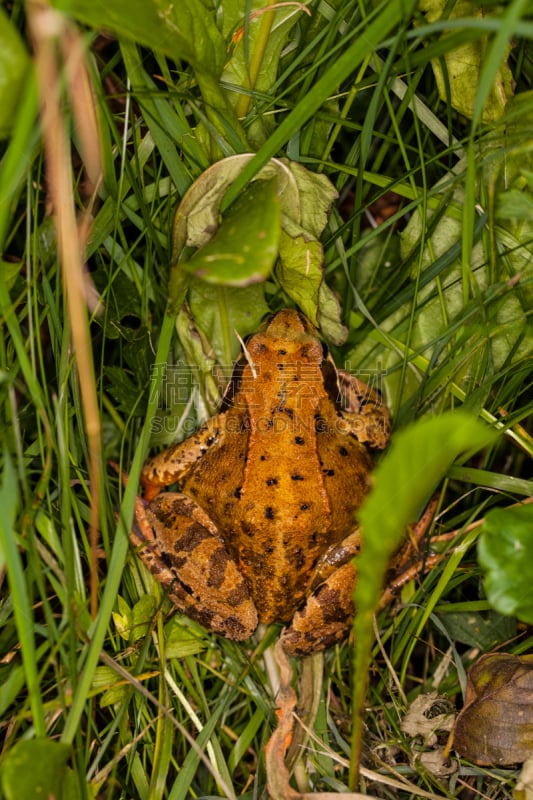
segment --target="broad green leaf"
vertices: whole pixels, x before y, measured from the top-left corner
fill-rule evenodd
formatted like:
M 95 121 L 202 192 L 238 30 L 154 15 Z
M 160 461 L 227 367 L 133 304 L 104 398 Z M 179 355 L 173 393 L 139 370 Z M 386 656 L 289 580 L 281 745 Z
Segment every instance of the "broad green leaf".
M 319 298 L 318 317 L 320 330 L 329 341 L 337 345 L 343 344 L 346 340 L 348 333 L 348 329 L 341 323 L 341 309 L 339 300 L 337 296 L 324 280 L 319 288 Z
M 189 295 L 189 304 L 195 320 L 208 341 L 212 343 L 218 363 L 229 372 L 228 379 L 231 373 L 231 367 L 241 348 L 236 332 L 243 338 L 256 330 L 263 319 L 270 312 L 265 300 L 263 285 L 255 284 L 240 288 L 225 289 L 199 281 L 194 281 Z M 212 371 L 213 364 L 212 359 L 208 367 Z M 201 363 L 195 360 L 190 363 Z
M 333 204 L 338 197 L 338 192 L 327 176 L 310 171 L 297 162 L 290 162 L 290 170 L 295 180 L 299 195 L 301 211 L 299 221 L 305 231 L 318 239 L 326 227 Z
M 43 738 L 27 740 L 19 740 L 3 757 L 0 766 L 0 780 L 5 800 L 33 800 L 37 798 L 60 800 L 71 800 L 63 794 L 63 784 L 66 773 L 66 763 L 71 754 L 72 749 L 69 745 Z
M 251 154 L 241 154 L 220 160 L 207 169 L 192 185 L 182 199 L 176 211 L 172 232 L 172 266 L 169 279 L 169 300 L 171 309 L 176 312 L 180 309 L 185 299 L 188 287 L 189 276 L 182 270 L 180 260 L 184 261 L 193 248 L 201 248 L 211 240 L 219 225 L 221 204 L 228 188 L 253 157 Z M 267 180 L 276 179 L 283 210 L 287 203 L 299 211 L 299 198 L 296 184 L 289 169 L 283 162 L 274 159 L 257 175 L 257 180 Z
M 279 258 L 275 274 L 287 295 L 296 303 L 306 315 L 322 332 L 329 341 L 337 345 L 344 344 L 348 332 L 341 321 L 341 310 L 337 297 L 324 281 L 322 244 L 286 217 L 282 223 Z
M 113 612 L 112 617 L 117 630 L 122 638 L 128 641 L 129 639 L 132 623 L 131 619 L 132 615 L 131 609 L 125 600 L 119 595 L 117 598 L 118 611 Z
M 253 182 L 226 213 L 212 239 L 186 262 L 180 263 L 180 268 L 207 282 L 229 286 L 241 287 L 264 280 L 271 272 L 277 257 L 280 232 L 280 204 L 275 180 Z
M 473 118 L 481 73 L 487 57 L 488 37 L 475 39 L 461 47 L 447 52 L 444 57 L 445 72 L 441 59 L 435 59 L 431 62 L 439 94 L 443 102 L 447 102 L 449 96 L 454 108 L 469 119 Z M 483 109 L 483 120 L 487 122 L 499 119 L 502 115 L 507 101 L 512 95 L 512 74 L 505 61 L 499 67 Z M 445 18 L 449 19 L 476 18 L 482 19 L 486 14 L 486 10 L 467 0 L 458 0 Z M 443 0 L 423 0 L 420 5 L 420 10 L 425 13 L 429 22 L 434 22 L 441 18 L 444 11 L 450 9 L 450 4 Z M 506 57 L 511 50 L 508 44 Z
M 315 326 L 318 326 L 317 314 L 318 310 L 319 291 L 323 278 L 322 264 L 323 260 L 323 252 L 320 243 L 316 240 L 307 240 L 303 234 L 297 234 L 294 230 L 294 225 L 290 225 L 292 235 L 282 231 L 280 247 L 280 259 L 276 269 L 276 276 L 284 290 L 293 301 L 297 303 L 302 310 Z
M 373 489 L 357 515 L 362 532 L 362 551 L 357 560 L 357 580 L 354 596 L 356 611 L 354 630 L 356 640 L 354 685 L 356 689 L 353 717 L 354 725 L 353 747 L 358 753 L 361 731 L 361 715 L 372 645 L 372 616 L 377 608 L 389 560 L 400 544 L 409 523 L 413 522 L 448 469 L 460 454 L 474 452 L 494 440 L 496 435 L 490 428 L 464 412 L 450 412 L 434 418 L 424 418 L 394 435 L 390 449 L 373 473 Z
M 109 0 L 105 3 L 95 3 L 91 0 L 54 0 L 53 5 L 58 9 L 98 29 L 105 28 L 176 60 L 183 59 L 201 71 L 219 75 L 223 67 L 226 55 L 225 43 L 215 24 L 213 12 L 200 0 L 180 0 L 179 4 L 161 0 L 150 2 L 143 0 Z
M 24 87 L 30 64 L 28 53 L 18 32 L 4 10 L 0 6 L 0 138 L 7 138 L 11 131 Z
M 122 638 L 131 643 L 135 642 L 145 637 L 147 634 L 157 609 L 157 600 L 153 595 L 147 594 L 143 594 L 131 610 L 123 598 L 119 595 L 117 599 L 118 611 L 113 613 L 113 620 L 118 631 Z
M 529 624 L 533 622 L 533 506 L 529 504 L 512 508 L 496 508 L 487 513 L 478 545 L 478 560 L 485 573 L 485 586 L 488 599 L 492 606 L 502 614 L 511 615 Z
M 184 260 L 183 252 L 186 248 L 199 248 L 208 243 L 219 225 L 222 201 L 229 187 L 252 159 L 253 155 L 248 153 L 228 157 L 217 162 L 203 172 L 192 185 L 182 199 L 176 211 L 172 233 L 172 260 L 174 264 L 180 259 Z M 273 159 L 258 175 L 256 179 L 268 181 L 276 177 L 282 212 L 291 209 L 298 220 L 300 216 L 300 207 L 298 187 L 290 169 L 282 160 Z
M 434 489 L 458 456 L 463 453 L 474 452 L 494 440 L 496 435 L 491 428 L 464 412 L 450 412 L 437 417 L 426 417 L 394 435 L 390 449 L 373 473 L 373 489 L 357 515 L 363 532 L 363 548 L 358 560 L 358 579 L 355 595 L 357 608 L 361 616 L 375 608 L 381 592 L 382 582 L 390 558 L 399 545 L 409 523 L 413 522 Z
M 324 282 L 322 246 L 318 239 L 326 225 L 331 206 L 338 193 L 327 177 L 313 173 L 296 163 L 272 159 L 259 173 L 252 185 L 275 180 L 281 208 L 281 236 L 279 244 L 279 261 L 276 271 L 276 276 L 287 295 L 296 302 L 313 322 L 320 325 L 325 336 L 335 344 L 344 343 L 346 331 L 340 320 L 340 305 Z M 186 272 L 198 265 L 198 260 L 207 252 L 210 259 L 216 250 L 214 243 L 218 235 L 220 210 L 226 192 L 253 157 L 250 153 L 222 159 L 204 172 L 189 189 L 176 211 L 173 229 L 173 264 L 169 284 L 169 295 L 172 308 L 179 308 L 184 301 L 189 284 Z M 242 224 L 235 232 L 235 240 L 231 239 L 228 231 L 224 233 L 224 239 L 230 254 L 243 245 Z M 183 265 L 188 248 L 202 248 Z M 224 353 L 234 352 L 234 344 L 228 346 L 227 336 Z M 237 202 L 239 212 L 244 205 L 242 196 Z M 230 293 L 226 291 L 223 302 L 230 302 Z M 217 299 L 218 312 L 222 313 L 220 295 Z M 248 202 L 246 217 L 250 214 Z M 196 287 L 203 293 L 198 281 Z
M 487 651 L 512 639 L 516 634 L 516 625 L 512 619 L 493 612 L 483 614 L 476 611 L 466 612 L 452 612 L 439 614 L 440 621 L 449 635 L 451 641 L 460 642 L 481 651 Z

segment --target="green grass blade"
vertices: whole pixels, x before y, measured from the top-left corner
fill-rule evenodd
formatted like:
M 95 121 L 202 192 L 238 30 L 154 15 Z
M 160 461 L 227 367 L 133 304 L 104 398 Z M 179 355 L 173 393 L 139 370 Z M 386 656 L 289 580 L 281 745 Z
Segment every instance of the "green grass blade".
M 19 494 L 16 473 L 8 452 L 4 449 L 2 484 L 0 490 L 0 506 L 2 510 L 0 517 L 0 543 L 7 572 L 14 613 L 20 645 L 25 678 L 36 735 L 44 737 L 46 733 L 45 719 L 39 680 L 35 643 L 34 617 L 32 611 L 32 602 L 28 595 L 28 585 L 26 580 L 17 538 L 14 529 L 14 523 L 19 502 Z

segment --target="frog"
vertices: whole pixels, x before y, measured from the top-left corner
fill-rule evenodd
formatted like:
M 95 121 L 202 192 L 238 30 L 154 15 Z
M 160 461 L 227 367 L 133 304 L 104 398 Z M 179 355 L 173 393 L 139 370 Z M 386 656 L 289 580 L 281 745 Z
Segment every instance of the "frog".
M 356 514 L 370 488 L 374 453 L 385 448 L 390 438 L 391 415 L 380 393 L 336 365 L 316 327 L 299 310 L 287 308 L 278 311 L 244 342 L 217 414 L 209 418 L 193 435 L 145 461 L 140 478 L 145 496 L 137 498 L 136 521 L 130 537 L 141 560 L 167 593 L 175 608 L 215 634 L 237 641 L 249 640 L 259 624 L 281 623 L 280 643 L 289 656 L 307 656 L 345 640 L 351 628 L 354 612 L 352 596 L 356 578 L 354 559 L 362 544 Z M 176 483 L 178 491 L 167 489 Z

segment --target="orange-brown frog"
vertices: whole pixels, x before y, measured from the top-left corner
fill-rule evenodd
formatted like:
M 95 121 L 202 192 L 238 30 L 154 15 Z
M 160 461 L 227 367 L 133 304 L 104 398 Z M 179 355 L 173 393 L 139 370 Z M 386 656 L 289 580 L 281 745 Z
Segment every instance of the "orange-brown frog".
M 305 655 L 328 647 L 348 635 L 353 615 L 352 595 L 355 578 L 352 557 L 358 552 L 360 539 L 354 515 L 368 490 L 372 460 L 367 448 L 384 448 L 390 435 L 390 415 L 379 394 L 344 371 L 337 370 L 315 328 L 301 313 L 287 308 L 277 313 L 264 328 L 249 338 L 235 367 L 219 414 L 207 421 L 194 435 L 144 463 L 142 475 L 146 501 L 137 500 L 137 526 L 131 537 L 143 562 L 166 589 L 176 607 L 212 631 L 237 641 L 250 637 L 259 621 L 288 623 L 281 634 L 284 648 L 290 655 Z M 178 482 L 181 492 L 160 492 L 161 488 Z

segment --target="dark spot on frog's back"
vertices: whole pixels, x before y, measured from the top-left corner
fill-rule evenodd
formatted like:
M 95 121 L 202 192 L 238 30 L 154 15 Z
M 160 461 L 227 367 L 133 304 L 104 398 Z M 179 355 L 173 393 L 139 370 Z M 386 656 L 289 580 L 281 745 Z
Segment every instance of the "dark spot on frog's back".
M 268 486 L 278 485 L 278 479 L 273 477 L 271 477 L 266 480 L 267 487 Z
M 274 510 L 272 507 L 268 506 L 265 509 L 265 518 L 270 520 L 274 519 Z
M 295 436 L 294 439 L 295 444 L 301 446 L 305 444 L 305 440 L 304 437 L 299 436 Z
M 339 447 L 339 453 L 342 457 L 346 457 L 349 455 L 349 451 L 343 446 Z

